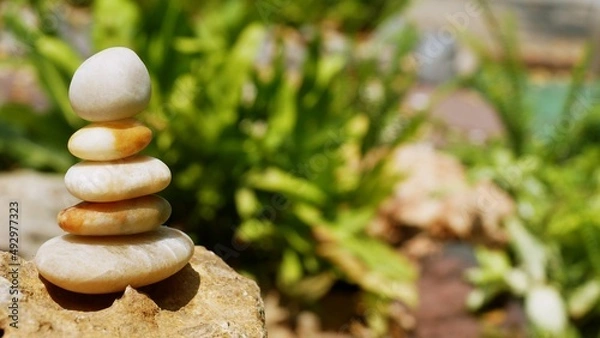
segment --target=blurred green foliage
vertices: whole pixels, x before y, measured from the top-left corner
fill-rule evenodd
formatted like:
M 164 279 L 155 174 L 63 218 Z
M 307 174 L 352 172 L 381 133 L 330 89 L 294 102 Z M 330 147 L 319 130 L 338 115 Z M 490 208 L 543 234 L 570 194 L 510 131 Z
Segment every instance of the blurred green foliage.
M 504 53 L 500 59 L 493 55 L 482 45 L 474 45 L 481 57 L 480 68 L 469 77 L 460 79 L 462 85 L 480 93 L 498 112 L 506 131 L 506 138 L 488 144 L 485 152 L 478 148 L 460 146 L 456 151 L 470 167 L 471 175 L 476 179 L 492 179 L 514 197 L 517 208 L 516 216 L 506 222 L 510 252 L 480 248 L 477 254 L 480 266 L 469 272 L 468 277 L 478 288 L 469 299 L 470 308 L 478 309 L 506 292 L 524 297 L 527 314 L 533 325 L 532 335 L 548 337 L 595 337 L 600 328 L 598 321 L 600 314 L 600 233 L 599 208 L 600 168 L 598 164 L 600 149 L 598 141 L 600 110 L 598 82 L 588 76 L 590 53 L 586 54 L 583 60 L 573 69 L 570 86 L 562 86 L 559 97 L 553 84 L 551 90 L 543 90 L 531 83 L 518 51 L 514 31 L 510 25 L 499 25 L 486 4 L 486 14 L 488 23 Z M 559 101 L 559 106 L 551 108 L 559 114 L 551 114 L 543 108 L 545 103 Z
M 407 5 L 408 0 L 398 0 L 394 1 L 384 0 L 370 0 L 341 1 L 329 0 L 321 1 L 313 0 L 303 1 L 281 0 L 259 0 L 253 2 L 262 20 L 283 24 L 300 28 L 307 24 L 320 24 L 324 22 L 328 22 L 336 26 L 342 31 L 349 34 L 360 33 L 369 33 L 377 27 L 391 14 L 396 13 Z
M 96 0 L 91 6 L 94 23 L 91 34 L 95 51 L 115 45 L 132 47 L 148 65 L 154 89 L 150 107 L 139 117 L 155 130 L 155 140 L 146 152 L 165 161 L 175 176 L 169 189 L 163 192 L 173 205 L 172 223 L 185 228 L 199 244 L 206 245 L 226 259 L 235 259 L 260 278 L 276 276 L 276 286 L 289 295 L 310 301 L 321 298 L 338 279 L 350 282 L 381 299 L 397 299 L 414 306 L 416 299 L 414 267 L 391 247 L 366 235 L 366 226 L 399 177 L 390 170 L 386 154 L 399 143 L 415 135 L 423 116 L 399 114 L 399 104 L 415 76 L 401 66 L 415 42 L 416 34 L 409 26 L 391 33 L 374 30 L 371 45 L 364 46 L 357 40 L 309 25 L 299 31 L 292 26 L 272 23 L 303 25 L 301 13 L 309 12 L 308 25 L 336 13 L 341 24 L 364 30 L 382 16 L 389 3 L 395 9 L 403 2 L 377 1 L 378 5 L 355 16 L 355 9 L 369 7 L 367 1 L 342 1 L 325 11 L 326 3 L 285 3 L 265 21 L 260 9 L 268 2 L 227 1 L 202 3 L 169 1 Z M 70 108 L 66 93 L 71 75 L 84 58 L 54 31 L 24 24 L 17 11 L 27 4 L 15 2 L 4 18 L 8 27 L 27 47 L 27 62 L 32 64 L 55 105 L 47 115 L 37 115 L 25 107 L 2 107 L 1 152 L 9 154 L 22 166 L 63 171 L 75 161 L 66 151 L 66 140 L 75 129 L 83 125 Z M 61 2 L 31 1 L 39 17 L 53 9 L 45 6 L 65 6 Z

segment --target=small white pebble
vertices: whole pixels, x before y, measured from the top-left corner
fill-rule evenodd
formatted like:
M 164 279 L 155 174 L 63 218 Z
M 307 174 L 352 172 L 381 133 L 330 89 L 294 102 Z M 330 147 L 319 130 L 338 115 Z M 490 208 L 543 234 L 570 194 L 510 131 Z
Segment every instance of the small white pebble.
M 70 102 L 76 114 L 87 121 L 109 121 L 122 119 L 134 116 L 146 108 L 149 102 L 151 93 L 151 85 L 149 73 L 141 59 L 130 49 L 123 47 L 114 47 L 103 50 L 92 56 L 82 63 L 73 76 L 69 89 L 69 96 Z

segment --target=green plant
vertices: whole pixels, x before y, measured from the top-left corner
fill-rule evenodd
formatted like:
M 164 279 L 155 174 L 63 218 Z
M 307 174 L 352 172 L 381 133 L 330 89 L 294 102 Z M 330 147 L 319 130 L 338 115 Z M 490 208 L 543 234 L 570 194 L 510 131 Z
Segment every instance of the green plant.
M 415 33 L 410 27 L 391 35 L 376 34 L 368 55 L 357 56 L 358 41 L 344 38 L 344 49 L 332 50 L 327 35 L 317 29 L 304 34 L 288 26 L 266 26 L 245 2 L 208 3 L 195 9 L 190 3 L 158 1 L 136 3 L 130 0 L 94 1 L 93 14 L 95 23 L 92 35 L 97 49 L 121 44 L 133 48 L 147 64 L 153 83 L 153 96 L 149 109 L 139 117 L 155 129 L 155 140 L 147 151 L 164 160 L 172 170 L 174 179 L 166 193 L 173 206 L 172 223 L 184 228 L 199 243 L 208 246 L 226 259 L 235 260 L 262 281 L 276 276 L 276 286 L 286 294 L 308 301 L 320 299 L 338 279 L 355 284 L 379 300 L 400 300 L 410 305 L 416 303 L 416 292 L 413 284 L 416 273 L 411 263 L 386 244 L 367 235 L 366 227 L 398 178 L 390 169 L 386 156 L 395 146 L 414 135 L 422 119 L 422 115 L 404 116 L 398 111 L 399 103 L 415 77 L 401 66 L 415 42 Z M 71 70 L 80 58 L 60 59 L 62 53 L 49 57 L 38 45 L 44 39 L 57 50 L 67 50 L 65 55 L 77 55 L 65 42 L 44 32 L 30 32 L 13 16 L 9 22 L 14 32 L 30 42 L 31 50 L 28 56 L 43 80 L 50 95 L 60 108 L 47 116 L 66 125 L 60 132 L 79 126 L 68 106 L 66 92 Z M 383 63 L 378 52 L 386 46 L 394 46 L 391 58 Z
M 8 5 L 3 17 L 4 24 L 21 42 L 23 49 L 28 50 L 27 61 L 3 60 L 2 65 L 6 67 L 30 67 L 36 70 L 39 80 L 47 90 L 49 98 L 53 100 L 53 105 L 50 111 L 42 114 L 35 111 L 31 106 L 20 104 L 5 105 L 0 107 L 0 152 L 10 160 L 6 165 L 10 166 L 15 162 L 23 166 L 44 170 L 64 171 L 75 162 L 66 150 L 65 143 L 70 135 L 81 123 L 72 112 L 67 97 L 67 90 L 70 77 L 82 59 L 64 42 L 56 37 L 48 34 L 43 29 L 27 25 L 19 17 L 18 10 L 23 8 L 16 2 Z M 32 9 L 37 13 L 45 11 L 43 4 L 38 3 Z
M 211 39 L 219 27 L 205 21 L 195 26 L 197 37 L 188 37 L 175 41 L 177 50 L 197 61 L 191 64 L 191 69 L 177 78 L 163 105 L 156 109 L 156 125 L 165 125 L 157 137 L 157 150 L 165 152 L 162 156 L 180 176 L 175 180 L 176 189 L 195 198 L 188 223 L 200 233 L 199 227 L 239 224 L 236 228 L 236 241 L 231 247 L 244 247 L 242 243 L 252 243 L 252 250 L 267 252 L 270 260 L 275 262 L 278 287 L 288 294 L 308 299 L 318 299 L 341 277 L 379 295 L 414 303 L 415 293 L 411 283 L 414 273 L 409 263 L 380 242 L 366 236 L 365 228 L 396 178 L 389 173 L 383 160 L 368 164 L 363 160 L 375 147 L 387 151 L 405 137 L 416 120 L 401 118 L 396 109 L 399 99 L 410 83 L 410 75 L 402 79 L 398 67 L 385 73 L 377 72 L 378 63 L 376 59 L 356 60 L 348 52 L 326 53 L 322 34 L 306 38 L 303 61 L 295 66 L 285 43 L 299 37 L 296 32 L 284 29 L 269 31 L 260 23 L 248 24 L 235 39 L 222 43 Z M 264 63 L 255 64 L 256 54 L 265 43 L 274 43 L 274 51 Z M 412 37 L 405 32 L 399 36 L 398 59 L 408 52 Z M 381 89 L 380 98 L 367 97 L 368 85 Z M 194 154 L 196 161 L 190 162 L 188 154 Z
M 480 308 L 499 295 L 509 292 L 525 299 L 526 311 L 533 325 L 533 332 L 544 336 L 569 337 L 587 336 L 599 330 L 595 321 L 600 313 L 600 294 L 597 283 L 600 254 L 597 244 L 600 237 L 600 224 L 597 220 L 598 207 L 597 196 L 599 171 L 597 166 L 599 150 L 596 136 L 600 105 L 592 99 L 598 83 L 587 80 L 586 73 L 590 59 L 589 54 L 574 68 L 570 85 L 562 92 L 563 102 L 558 116 L 551 118 L 545 117 L 540 103 L 547 99 L 547 91 L 540 91 L 532 85 L 516 48 L 516 41 L 495 20 L 485 2 L 487 18 L 504 52 L 500 58 L 495 57 L 480 47 L 481 63 L 479 71 L 463 80 L 462 84 L 480 93 L 497 111 L 506 131 L 506 137 L 489 145 L 485 152 L 475 148 L 458 152 L 471 166 L 470 172 L 473 177 L 492 179 L 513 195 L 517 206 L 516 216 L 506 221 L 506 230 L 509 236 L 510 253 L 481 248 L 478 252 L 479 267 L 469 272 L 467 277 L 479 288 L 470 296 L 469 303 L 474 310 Z
M 328 0 L 324 1 L 311 0 L 302 2 L 287 0 L 256 0 L 252 2 L 263 21 L 278 23 L 299 28 L 308 23 L 317 25 L 327 21 L 339 26 L 341 30 L 349 34 L 371 32 L 389 16 L 398 12 L 408 4 L 409 0 L 392 1 L 384 0 L 367 1 L 363 0 L 337 1 Z

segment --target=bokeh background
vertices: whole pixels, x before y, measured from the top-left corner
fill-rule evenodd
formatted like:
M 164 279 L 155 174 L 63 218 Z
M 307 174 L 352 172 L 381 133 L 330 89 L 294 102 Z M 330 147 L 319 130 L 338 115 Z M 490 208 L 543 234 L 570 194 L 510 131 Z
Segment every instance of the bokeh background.
M 398 0 L 295 1 L 291 0 L 186 1 L 146 0 L 17 0 L 0 2 L 0 189 L 3 199 L 18 197 L 23 205 L 25 257 L 33 255 L 37 245 L 59 232 L 53 221 L 57 211 L 74 203 L 62 188 L 62 174 L 77 161 L 66 149 L 67 139 L 86 123 L 73 113 L 68 100 L 68 86 L 75 69 L 90 55 L 109 46 L 126 46 L 135 50 L 150 70 L 153 92 L 150 107 L 138 117 L 154 130 L 154 142 L 143 152 L 161 159 L 172 169 L 173 183 L 162 194 L 174 207 L 168 225 L 187 231 L 197 244 L 211 249 L 236 270 L 258 281 L 265 299 L 268 327 L 271 337 L 595 337 L 600 330 L 600 170 L 600 94 L 597 80 L 600 64 L 600 2 L 593 0 L 562 1 Z

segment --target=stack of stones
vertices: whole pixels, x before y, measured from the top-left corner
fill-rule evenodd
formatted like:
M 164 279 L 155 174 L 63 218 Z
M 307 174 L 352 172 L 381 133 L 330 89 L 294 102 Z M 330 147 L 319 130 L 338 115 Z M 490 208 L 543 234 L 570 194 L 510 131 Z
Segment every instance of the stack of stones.
M 40 275 L 55 285 L 71 291 L 90 294 L 117 292 L 124 290 L 127 286 L 138 287 L 157 282 L 174 274 L 187 264 L 195 250 L 192 240 L 183 232 L 161 225 L 170 217 L 171 209 L 169 202 L 155 194 L 167 187 L 171 180 L 170 169 L 158 159 L 138 154 L 149 144 L 152 138 L 151 130 L 133 117 L 148 106 L 151 90 L 150 77 L 144 64 L 132 50 L 121 47 L 114 47 L 102 51 L 89 58 L 75 72 L 69 90 L 69 99 L 76 114 L 91 123 L 73 134 L 68 143 L 69 152 L 83 161 L 71 167 L 65 175 L 65 184 L 70 193 L 84 202 L 60 211 L 58 218 L 59 227 L 69 233 L 49 240 L 39 248 L 35 260 Z

